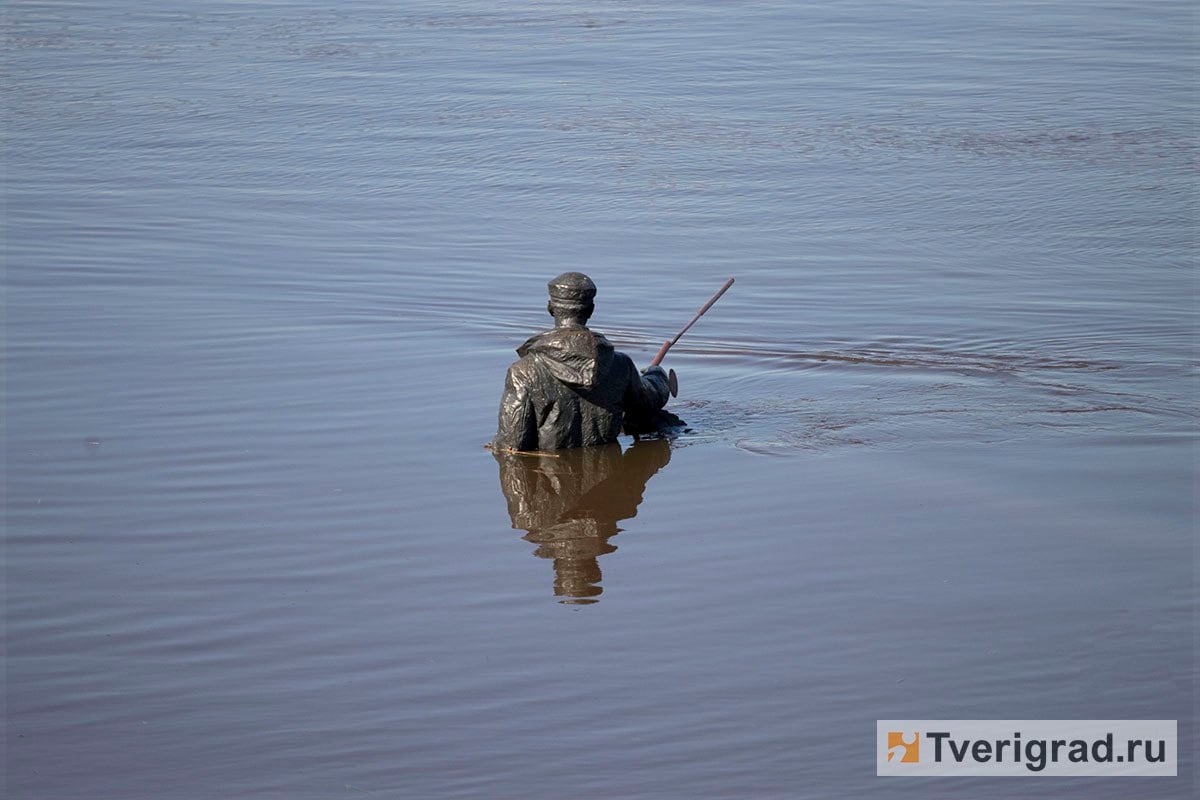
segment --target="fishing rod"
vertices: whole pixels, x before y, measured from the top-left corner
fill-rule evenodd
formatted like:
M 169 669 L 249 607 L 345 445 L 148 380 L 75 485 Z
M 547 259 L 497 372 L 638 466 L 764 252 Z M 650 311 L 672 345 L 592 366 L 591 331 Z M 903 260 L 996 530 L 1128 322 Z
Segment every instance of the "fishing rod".
M 696 323 L 734 283 L 734 278 L 730 277 L 720 288 L 700 309 L 694 316 L 672 339 L 665 341 L 659 351 L 649 365 L 658 367 L 671 347 Z M 672 397 L 676 397 L 678 393 L 678 382 L 673 368 L 668 374 L 669 387 Z

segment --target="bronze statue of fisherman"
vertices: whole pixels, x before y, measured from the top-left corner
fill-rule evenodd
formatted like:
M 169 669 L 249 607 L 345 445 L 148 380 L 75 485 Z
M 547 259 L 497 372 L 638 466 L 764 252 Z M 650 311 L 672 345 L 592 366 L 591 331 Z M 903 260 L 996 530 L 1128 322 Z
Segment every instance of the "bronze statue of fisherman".
M 604 336 L 585 327 L 593 312 L 596 286 L 588 276 L 578 272 L 565 272 L 549 282 L 548 312 L 555 318 L 555 328 L 533 336 L 517 349 L 520 359 L 509 367 L 499 411 L 499 427 L 491 446 L 494 451 L 546 451 L 612 443 L 623 430 L 628 433 L 647 433 L 659 427 L 670 392 L 667 373 L 657 365 L 639 372 L 630 357 L 616 350 Z

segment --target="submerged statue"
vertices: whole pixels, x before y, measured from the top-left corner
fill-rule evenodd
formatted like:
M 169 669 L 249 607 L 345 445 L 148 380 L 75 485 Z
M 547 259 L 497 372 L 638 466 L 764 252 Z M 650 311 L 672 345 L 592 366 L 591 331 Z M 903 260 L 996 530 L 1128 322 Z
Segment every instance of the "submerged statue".
M 594 310 L 595 285 L 589 277 L 579 272 L 567 272 L 549 281 L 548 311 L 555 319 L 555 328 L 529 338 L 517 351 L 520 359 L 509 367 L 499 411 L 499 427 L 491 445 L 493 450 L 536 451 L 556 450 L 616 442 L 619 433 L 647 433 L 683 422 L 661 410 L 669 398 L 668 373 L 655 365 L 639 373 L 631 358 L 615 349 L 604 336 L 585 327 Z
M 598 557 L 618 549 L 608 541 L 621 530 L 616 523 L 635 516 L 649 479 L 669 462 L 672 452 L 667 440 L 639 440 L 623 452 L 619 444 L 573 450 L 552 457 L 494 452 L 499 468 L 499 478 L 513 528 L 528 531 L 523 539 L 536 545 L 535 556 L 552 559 L 555 572 L 554 593 L 570 604 L 592 603 L 602 591 Z

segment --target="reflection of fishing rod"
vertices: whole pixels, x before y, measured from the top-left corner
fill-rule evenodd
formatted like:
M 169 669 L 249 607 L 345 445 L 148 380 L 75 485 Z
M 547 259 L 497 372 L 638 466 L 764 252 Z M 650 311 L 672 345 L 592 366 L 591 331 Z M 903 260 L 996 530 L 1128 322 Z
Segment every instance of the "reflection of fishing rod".
M 650 364 L 650 366 L 658 366 L 665 357 L 668 351 L 695 323 L 734 283 L 734 278 L 730 277 L 714 295 L 706 302 L 689 322 L 671 339 L 664 343 Z M 670 392 L 674 398 L 678 393 L 678 382 L 673 368 L 668 374 Z

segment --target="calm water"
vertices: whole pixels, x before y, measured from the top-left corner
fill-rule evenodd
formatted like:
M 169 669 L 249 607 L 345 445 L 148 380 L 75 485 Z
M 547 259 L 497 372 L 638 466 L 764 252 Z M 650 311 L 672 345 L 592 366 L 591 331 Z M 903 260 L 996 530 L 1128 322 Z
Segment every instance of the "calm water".
M 9 798 L 468 798 L 1191 797 L 1195 789 L 1196 67 L 1195 4 L 1184 2 L 511 2 L 15 2 L 4 8 L 6 465 L 5 779 Z M 693 429 L 673 443 L 645 442 L 503 470 L 487 452 L 505 368 L 524 337 L 546 325 L 545 280 L 568 268 L 589 272 L 601 288 L 593 324 L 641 363 L 731 274 L 738 284 L 668 357 L 683 385 L 674 409 Z M 873 721 L 882 718 L 1178 718 L 1181 778 L 1126 780 L 876 779 Z

